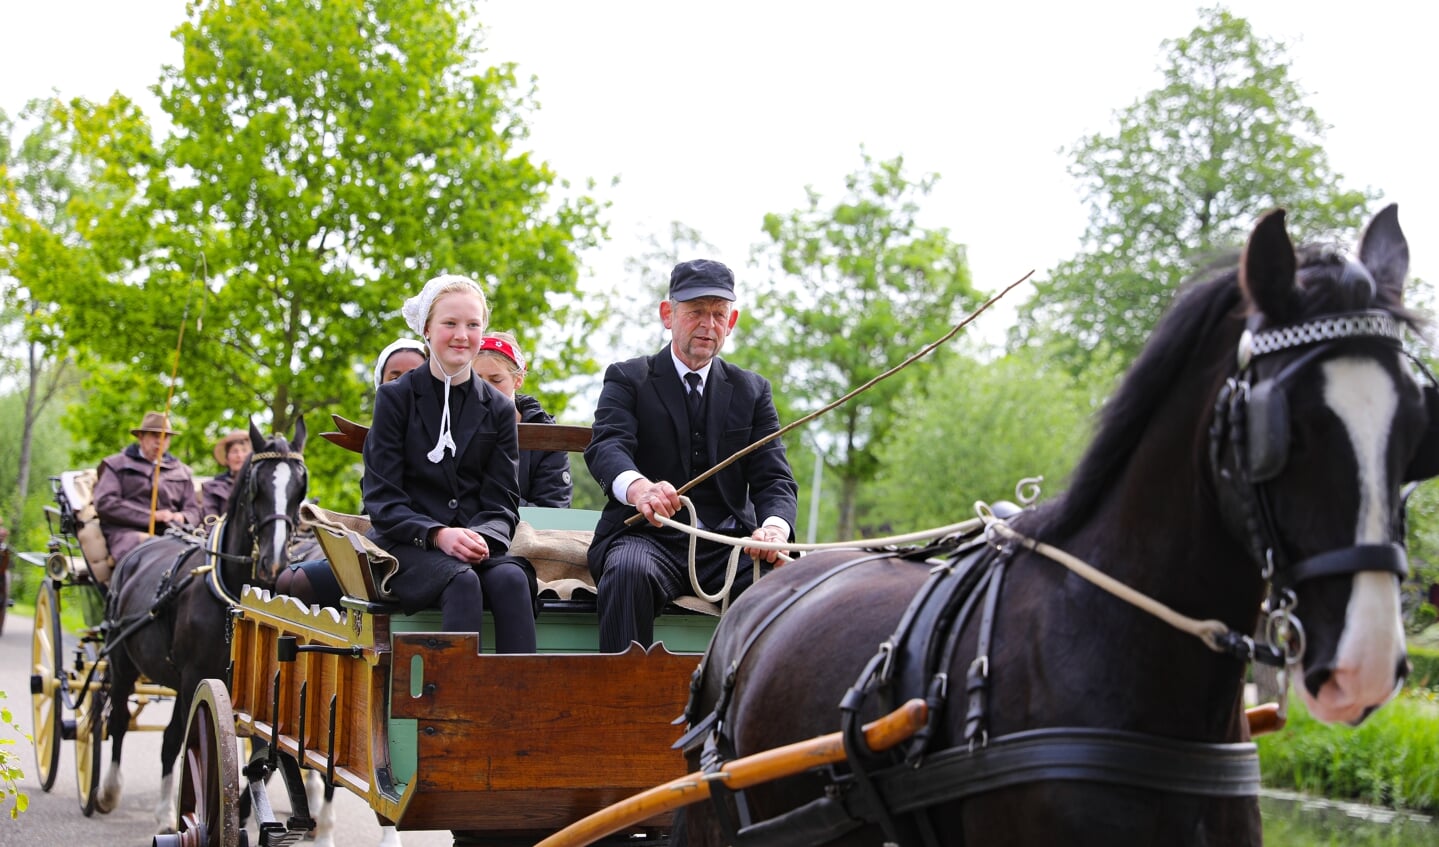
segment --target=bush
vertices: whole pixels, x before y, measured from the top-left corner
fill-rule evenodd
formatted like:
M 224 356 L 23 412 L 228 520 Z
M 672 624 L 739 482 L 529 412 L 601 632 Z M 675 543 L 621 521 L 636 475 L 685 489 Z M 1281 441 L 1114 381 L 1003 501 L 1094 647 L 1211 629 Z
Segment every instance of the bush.
M 1407 651 L 1412 668 L 1406 684 L 1412 688 L 1426 688 L 1439 692 L 1439 648 L 1411 645 Z
M 1439 693 L 1410 689 L 1356 728 L 1323 724 L 1313 719 L 1296 698 L 1290 700 L 1289 723 L 1283 731 L 1257 739 L 1265 785 L 1290 788 L 1335 799 L 1354 799 L 1375 804 L 1434 812 L 1439 811 Z

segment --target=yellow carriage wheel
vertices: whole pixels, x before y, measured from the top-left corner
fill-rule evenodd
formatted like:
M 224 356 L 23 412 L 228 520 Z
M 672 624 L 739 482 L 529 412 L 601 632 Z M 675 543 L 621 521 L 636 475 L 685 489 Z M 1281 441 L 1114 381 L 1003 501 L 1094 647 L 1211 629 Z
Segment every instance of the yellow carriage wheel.
M 42 790 L 50 792 L 56 778 L 63 735 L 64 700 L 61 689 L 65 684 L 63 668 L 59 596 L 53 581 L 46 579 L 37 595 L 32 640 L 32 666 L 31 681 L 32 729 L 38 777 Z
M 77 792 L 82 813 L 88 818 L 95 811 L 100 782 L 102 742 L 105 736 L 105 709 L 106 697 L 101 673 L 97 672 L 88 691 L 78 692 L 75 714 L 75 735 L 74 742 Z M 98 661 L 100 653 L 93 643 L 86 642 L 81 646 L 85 664 L 80 673 L 85 674 L 90 665 Z

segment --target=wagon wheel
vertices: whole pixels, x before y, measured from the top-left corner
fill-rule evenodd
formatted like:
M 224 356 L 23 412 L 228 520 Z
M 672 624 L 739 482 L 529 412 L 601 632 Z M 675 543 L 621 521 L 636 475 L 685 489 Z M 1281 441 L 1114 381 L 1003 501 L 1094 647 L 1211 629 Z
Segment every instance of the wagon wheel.
M 183 750 L 178 803 L 178 833 L 172 837 L 157 837 L 154 843 L 180 847 L 238 847 L 241 833 L 238 811 L 239 793 L 239 769 L 234 720 L 230 699 L 223 682 L 207 678 L 197 687 L 189 717 Z
M 57 774 L 60 748 L 62 743 L 64 702 L 61 696 L 61 688 L 65 683 L 62 667 L 59 595 L 52 581 L 45 579 L 37 595 L 32 640 L 32 671 L 30 687 L 32 698 L 32 728 L 37 766 L 37 776 L 43 791 L 51 791 Z
M 75 713 L 75 734 L 74 743 L 76 766 L 76 782 L 80 806 L 83 814 L 88 818 L 95 811 L 100 782 L 102 742 L 105 734 L 105 708 L 106 697 L 103 685 L 92 684 L 90 692 L 80 692 Z M 88 642 L 82 645 L 86 666 L 99 660 L 98 651 L 94 645 Z

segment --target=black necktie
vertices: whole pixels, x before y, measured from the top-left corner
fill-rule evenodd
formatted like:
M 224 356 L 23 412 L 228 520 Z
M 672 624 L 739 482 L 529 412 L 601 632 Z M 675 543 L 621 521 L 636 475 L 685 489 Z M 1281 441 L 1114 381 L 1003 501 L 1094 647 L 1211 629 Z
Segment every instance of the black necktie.
M 692 421 L 699 421 L 701 414 L 701 379 L 698 373 L 690 372 L 685 374 L 684 378 L 689 387 L 687 394 L 687 402 L 689 414 Z

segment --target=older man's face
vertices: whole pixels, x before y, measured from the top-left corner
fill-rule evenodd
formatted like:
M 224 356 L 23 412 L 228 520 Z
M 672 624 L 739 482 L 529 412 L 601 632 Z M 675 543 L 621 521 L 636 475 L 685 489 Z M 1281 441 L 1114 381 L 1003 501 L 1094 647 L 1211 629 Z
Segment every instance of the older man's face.
M 157 461 L 168 448 L 170 441 L 170 435 L 166 433 L 146 432 L 141 432 L 138 437 L 142 454 L 150 461 Z

